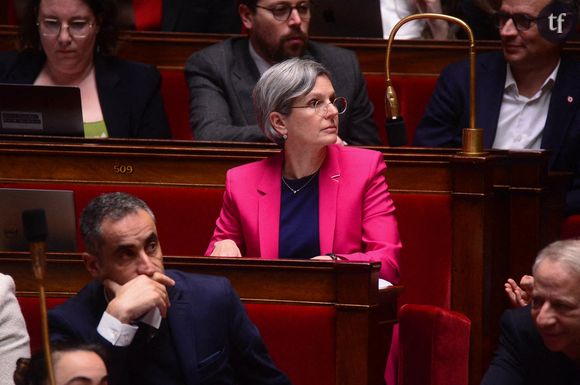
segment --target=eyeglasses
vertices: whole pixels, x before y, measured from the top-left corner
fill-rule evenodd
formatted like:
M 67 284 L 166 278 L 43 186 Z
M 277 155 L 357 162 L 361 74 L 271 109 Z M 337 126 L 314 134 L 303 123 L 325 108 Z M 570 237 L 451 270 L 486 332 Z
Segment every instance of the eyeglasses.
M 68 32 L 72 37 L 77 38 L 84 38 L 88 36 L 95 22 L 90 22 L 86 20 L 74 20 L 69 23 L 62 23 L 56 19 L 45 18 L 41 20 L 36 24 L 39 28 L 40 32 L 43 36 L 52 37 L 58 36 L 60 33 L 62 28 L 67 28 Z
M 331 102 L 327 103 L 320 100 L 313 100 L 306 105 L 302 106 L 293 106 L 290 108 L 312 108 L 318 115 L 323 117 L 327 115 L 329 106 L 332 105 L 337 109 L 338 114 L 342 114 L 346 111 L 347 107 L 347 101 L 345 97 L 338 97 Z
M 311 6 L 308 2 L 304 2 L 298 4 L 294 6 L 287 4 L 278 4 L 272 7 L 265 7 L 256 5 L 257 8 L 261 8 L 267 10 L 272 13 L 273 16 L 276 20 L 284 22 L 288 20 L 291 15 L 293 10 L 296 9 L 301 19 L 305 20 L 309 20 L 311 15 Z
M 533 24 L 540 20 L 548 17 L 533 17 L 529 15 L 523 13 L 519 13 L 511 14 L 503 12 L 496 12 L 493 16 L 495 26 L 501 30 L 510 19 L 512 20 L 517 30 L 521 32 L 530 29 Z

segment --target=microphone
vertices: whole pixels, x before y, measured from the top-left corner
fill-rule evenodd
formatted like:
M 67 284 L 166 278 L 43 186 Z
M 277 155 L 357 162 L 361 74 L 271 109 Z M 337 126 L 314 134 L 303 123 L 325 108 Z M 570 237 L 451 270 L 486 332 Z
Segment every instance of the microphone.
M 46 216 L 43 209 L 31 209 L 22 212 L 22 220 L 25 238 L 29 244 L 33 272 L 39 286 L 41 314 L 41 319 L 43 343 L 43 347 L 48 378 L 50 385 L 56 385 L 53 367 L 49 339 L 48 321 L 44 283 L 46 267 L 46 239 L 48 234 Z
M 26 210 L 22 212 L 22 219 L 25 238 L 29 244 L 34 276 L 39 281 L 44 281 L 44 278 L 46 266 L 46 239 L 48 234 L 47 227 L 46 216 L 43 209 L 34 209 L 30 210 Z
M 391 83 L 390 74 L 387 69 L 386 84 L 385 107 L 386 116 L 385 121 L 385 127 L 390 147 L 391 146 L 403 146 L 407 144 L 406 127 L 403 117 L 399 115 L 399 105 L 397 96 L 394 88 Z
M 475 100 L 476 91 L 475 80 L 476 66 L 475 41 L 473 33 L 471 29 L 465 22 L 458 18 L 444 14 L 430 13 L 411 14 L 400 20 L 396 24 L 391 31 L 389 37 L 386 50 L 385 68 L 386 84 L 387 88 L 385 100 L 388 121 L 389 110 L 391 115 L 391 120 L 401 119 L 398 115 L 398 101 L 391 81 L 390 70 L 390 57 L 392 45 L 397 31 L 406 23 L 413 20 L 422 19 L 435 19 L 448 21 L 458 25 L 466 31 L 469 39 L 469 59 L 470 77 L 469 75 L 470 87 L 469 103 L 470 109 L 470 127 L 463 129 L 463 145 L 462 150 L 463 154 L 476 156 L 484 153 L 483 148 L 483 130 L 480 128 L 475 128 L 476 120 L 476 105 Z M 389 136 L 389 131 L 387 127 L 387 133 Z

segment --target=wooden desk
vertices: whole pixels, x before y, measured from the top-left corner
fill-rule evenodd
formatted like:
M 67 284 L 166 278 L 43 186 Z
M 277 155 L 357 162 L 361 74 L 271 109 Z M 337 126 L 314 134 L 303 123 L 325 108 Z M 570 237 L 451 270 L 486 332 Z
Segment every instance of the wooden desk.
M 400 148 L 378 148 L 388 165 L 387 176 L 391 191 L 403 194 L 443 194 L 451 197 L 452 237 L 451 307 L 466 314 L 472 320 L 471 383 L 477 384 L 488 364 L 498 336 L 498 319 L 506 304 L 503 293 L 503 283 L 507 277 L 516 277 L 529 272 L 537 251 L 557 237 L 564 203 L 564 177 L 557 175 L 548 175 L 548 154 L 543 151 L 518 152 L 494 151 L 475 157 L 464 156 L 456 149 Z M 162 141 L 93 140 L 66 138 L 39 138 L 35 141 L 14 137 L 0 141 L 0 183 L 28 182 L 141 184 L 167 186 L 223 187 L 226 169 L 269 156 L 278 151 L 273 145 Z
M 336 310 L 335 334 L 336 370 L 337 385 L 373 385 L 381 383 L 392 326 L 396 321 L 396 299 L 402 287 L 394 287 L 378 292 L 378 263 L 344 263 L 301 261 L 189 257 L 165 257 L 165 267 L 184 271 L 224 276 L 229 279 L 244 302 L 249 303 L 263 303 L 330 306 Z M 46 290 L 48 296 L 71 296 L 84 286 L 90 279 L 79 254 L 50 254 L 47 263 Z M 3 273 L 9 274 L 14 278 L 19 295 L 32 295 L 38 291 L 32 272 L 29 258 L 26 253 L 0 253 L 0 265 Z M 296 342 L 308 344 L 308 341 Z

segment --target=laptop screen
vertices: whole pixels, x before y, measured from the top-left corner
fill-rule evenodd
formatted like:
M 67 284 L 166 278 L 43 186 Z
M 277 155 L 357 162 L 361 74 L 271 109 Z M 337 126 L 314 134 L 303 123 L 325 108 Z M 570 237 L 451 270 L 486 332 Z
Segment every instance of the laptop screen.
M 47 251 L 56 252 L 76 252 L 76 229 L 74 199 L 74 191 L 64 190 L 20 189 L 0 188 L 0 251 L 23 251 L 28 250 L 29 246 L 24 236 L 22 221 L 22 211 L 33 209 L 44 209 L 46 217 L 48 233 L 47 240 Z
M 72 136 L 84 136 L 84 132 L 81 101 L 80 91 L 79 87 L 47 86 L 0 84 L 0 133 L 9 134 L 37 135 Z

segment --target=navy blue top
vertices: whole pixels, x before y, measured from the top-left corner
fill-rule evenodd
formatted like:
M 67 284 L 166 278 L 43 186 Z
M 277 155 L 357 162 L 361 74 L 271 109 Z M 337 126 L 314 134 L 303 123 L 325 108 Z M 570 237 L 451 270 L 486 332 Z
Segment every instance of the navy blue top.
M 282 181 L 281 192 L 281 204 L 279 238 L 279 258 L 296 259 L 308 259 L 320 255 L 319 228 L 319 196 L 318 173 L 313 175 L 298 179 L 285 181 L 291 188 L 300 191 L 293 193 Z

